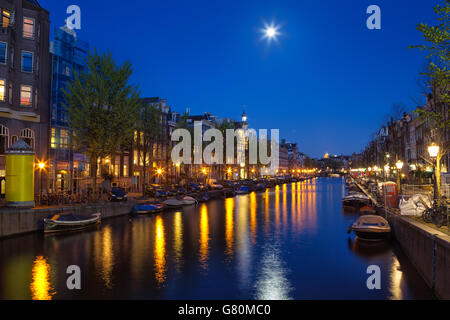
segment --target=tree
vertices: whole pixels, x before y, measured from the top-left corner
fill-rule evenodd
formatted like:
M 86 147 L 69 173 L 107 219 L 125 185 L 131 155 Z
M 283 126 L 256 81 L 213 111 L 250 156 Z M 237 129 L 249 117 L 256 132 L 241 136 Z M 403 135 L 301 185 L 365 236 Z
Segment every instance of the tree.
M 220 130 L 224 138 L 223 143 L 223 150 L 226 151 L 226 131 L 229 129 L 235 129 L 235 124 L 231 121 L 227 119 L 224 120 L 220 122 L 216 122 L 215 125 L 216 129 Z M 226 180 L 226 170 L 224 170 L 224 163 L 226 163 L 226 156 L 224 151 L 224 157 L 222 160 L 222 164 L 219 165 L 219 167 L 221 179 Z
M 427 52 L 427 70 L 421 74 L 426 78 L 427 86 L 429 90 L 427 108 L 419 109 L 416 112 L 420 120 L 426 121 L 429 125 L 431 132 L 440 148 L 439 152 L 436 159 L 437 164 L 435 173 L 437 188 L 438 186 L 437 194 L 440 194 L 440 163 L 442 158 L 449 150 L 449 146 L 444 143 L 449 140 L 448 134 L 450 127 L 450 120 L 448 108 L 450 101 L 450 53 L 449 49 L 450 43 L 450 0 L 443 0 L 441 5 L 436 5 L 434 9 L 437 16 L 438 25 L 432 26 L 421 22 L 416 29 L 421 32 L 427 44 L 413 46 L 410 48 L 418 48 Z
M 147 179 L 147 175 L 148 165 L 152 163 L 153 155 L 153 147 L 156 142 L 162 140 L 162 131 L 163 127 L 161 121 L 160 109 L 152 104 L 147 103 L 142 105 L 138 112 L 139 116 L 136 122 L 135 140 L 138 152 L 138 157 L 143 167 L 143 175 L 142 188 L 144 196 L 145 194 L 145 187 Z
M 93 191 L 96 192 L 97 184 L 97 159 L 115 155 L 131 144 L 138 107 L 139 94 L 137 87 L 127 84 L 132 72 L 131 64 L 126 62 L 121 66 L 117 66 L 110 53 L 99 55 L 95 49 L 94 54 L 89 53 L 86 59 L 86 68 L 79 74 L 75 74 L 75 79 L 67 85 L 67 90 L 62 90 L 65 96 L 65 107 L 67 111 L 69 123 L 72 130 L 72 140 L 75 148 L 87 154 L 90 160 L 94 177 L 93 184 Z

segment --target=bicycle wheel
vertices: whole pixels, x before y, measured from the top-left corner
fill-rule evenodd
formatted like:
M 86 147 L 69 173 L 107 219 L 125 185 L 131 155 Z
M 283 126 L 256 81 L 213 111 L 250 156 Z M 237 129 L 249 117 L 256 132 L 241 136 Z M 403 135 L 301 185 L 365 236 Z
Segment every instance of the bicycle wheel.
M 422 216 L 423 220 L 427 223 L 431 223 L 432 221 L 432 215 L 433 209 L 429 208 L 424 211 Z

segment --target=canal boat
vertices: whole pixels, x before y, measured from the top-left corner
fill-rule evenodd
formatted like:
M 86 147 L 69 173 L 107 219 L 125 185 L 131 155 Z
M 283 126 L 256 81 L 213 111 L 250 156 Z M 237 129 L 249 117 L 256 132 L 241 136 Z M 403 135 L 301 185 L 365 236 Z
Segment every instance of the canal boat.
M 181 199 L 180 199 L 183 203 L 183 205 L 194 205 L 198 203 L 198 201 L 194 198 L 189 196 L 185 196 Z
M 133 208 L 133 213 L 138 214 L 146 214 L 157 213 L 163 211 L 165 208 L 166 210 L 166 205 L 165 205 L 161 203 L 145 203 L 143 204 L 136 204 Z
M 344 209 L 354 209 L 358 210 L 361 208 L 370 204 L 370 199 L 365 195 L 361 193 L 352 193 L 352 194 L 345 197 L 342 200 L 343 205 Z
M 349 229 L 353 230 L 357 237 L 363 240 L 376 241 L 387 239 L 390 235 L 391 229 L 387 220 L 380 216 L 374 215 L 364 215 L 359 217 L 359 219 L 354 222 Z
M 44 233 L 53 233 L 60 232 L 75 231 L 87 228 L 97 224 L 101 222 L 101 213 L 96 213 L 89 215 L 85 216 L 81 216 L 70 213 L 64 214 L 54 214 L 50 219 L 44 219 Z
M 168 199 L 164 201 L 163 200 L 163 205 L 164 204 L 169 208 L 175 209 L 178 208 L 182 207 L 184 203 L 183 202 L 183 201 L 176 199 Z
M 236 189 L 236 194 L 248 194 L 249 192 L 249 188 L 246 186 L 241 186 Z

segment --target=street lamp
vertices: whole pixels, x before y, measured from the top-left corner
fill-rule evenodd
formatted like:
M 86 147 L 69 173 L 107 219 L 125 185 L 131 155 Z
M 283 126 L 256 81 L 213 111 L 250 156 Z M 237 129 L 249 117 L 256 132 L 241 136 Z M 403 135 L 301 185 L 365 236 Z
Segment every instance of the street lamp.
M 434 173 L 434 199 L 437 199 L 439 195 L 438 182 L 437 182 L 439 171 L 440 173 L 440 167 L 439 169 L 440 164 L 437 160 L 437 158 L 439 154 L 439 146 L 434 143 L 432 143 L 428 148 L 428 152 L 433 161 Z
M 399 159 L 396 163 L 396 166 L 398 170 L 397 171 L 397 183 L 399 190 L 400 194 L 401 192 L 401 188 L 400 171 L 402 170 L 404 163 L 400 160 Z
M 38 161 L 39 175 L 39 202 L 41 205 L 42 193 L 42 172 L 45 168 L 45 162 L 40 161 L 39 163 Z
M 390 168 L 389 164 L 386 164 L 384 167 L 385 180 L 387 180 L 387 179 L 389 172 Z

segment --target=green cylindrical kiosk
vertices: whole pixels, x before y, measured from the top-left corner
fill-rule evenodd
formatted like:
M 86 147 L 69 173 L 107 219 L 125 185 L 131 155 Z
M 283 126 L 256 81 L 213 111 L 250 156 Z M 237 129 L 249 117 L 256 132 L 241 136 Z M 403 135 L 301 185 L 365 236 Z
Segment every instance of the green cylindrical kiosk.
M 5 195 L 7 206 L 13 207 L 30 208 L 35 206 L 34 197 L 34 170 L 35 154 L 32 148 L 27 143 L 22 140 L 19 140 L 6 150 L 6 195 Z

